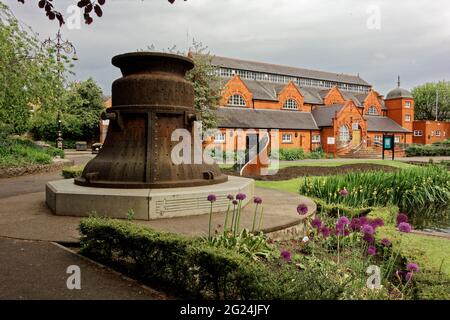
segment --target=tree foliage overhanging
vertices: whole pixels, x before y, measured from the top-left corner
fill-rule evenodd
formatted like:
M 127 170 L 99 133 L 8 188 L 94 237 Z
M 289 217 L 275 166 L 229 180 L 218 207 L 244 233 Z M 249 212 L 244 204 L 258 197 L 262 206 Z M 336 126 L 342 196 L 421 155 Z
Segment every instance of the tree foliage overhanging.
M 98 128 L 100 116 L 103 109 L 103 98 L 102 91 L 92 79 L 81 82 L 71 83 L 66 89 L 65 85 L 65 76 L 69 71 L 68 58 L 61 54 L 61 62 L 56 61 L 54 49 L 44 50 L 39 40 L 32 30 L 18 21 L 6 5 L 0 3 L 0 133 L 4 136 L 11 134 L 22 134 L 30 130 L 36 138 L 54 142 L 57 138 L 58 124 L 58 115 L 62 122 L 63 139 L 80 140 L 90 140 L 98 135 Z
M 412 91 L 415 103 L 415 120 L 436 120 L 436 98 L 438 102 L 437 113 L 437 117 L 439 121 L 450 120 L 450 82 L 446 81 L 442 81 L 435 83 L 428 83 L 415 87 Z
M 59 76 L 64 66 L 63 62 L 58 64 L 51 51 L 43 50 L 39 41 L 30 28 L 21 24 L 14 16 L 7 6 L 0 2 L 0 132 L 12 134 L 22 134 L 28 130 L 31 112 L 37 107 L 47 108 L 58 104 L 64 91 L 63 78 Z

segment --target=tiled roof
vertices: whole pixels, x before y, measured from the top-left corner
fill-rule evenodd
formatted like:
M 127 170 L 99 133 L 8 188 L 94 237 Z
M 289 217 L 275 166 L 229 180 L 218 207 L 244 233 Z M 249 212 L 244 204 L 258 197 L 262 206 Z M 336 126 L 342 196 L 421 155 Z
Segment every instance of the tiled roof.
M 246 129 L 250 128 L 259 129 L 289 129 L 318 130 L 318 128 L 311 113 L 307 112 L 280 110 L 256 109 L 241 107 L 219 107 L 216 111 L 218 118 L 218 126 L 222 128 L 241 128 Z
M 390 118 L 383 116 L 369 116 L 367 115 L 363 117 L 367 120 L 368 130 L 368 131 L 377 132 L 398 132 L 405 133 L 412 132 L 404 128 Z
M 248 70 L 274 74 L 278 74 L 313 79 L 325 80 L 329 81 L 346 83 L 367 86 L 371 86 L 366 81 L 355 75 L 328 72 L 312 70 L 307 69 L 274 64 L 259 62 L 223 57 L 217 56 L 213 56 L 212 61 L 213 65 L 236 69 L 243 70 Z
M 337 112 L 338 112 L 345 106 L 341 104 L 334 104 L 329 106 L 324 106 L 316 107 L 313 111 L 312 109 L 312 114 L 316 122 L 319 127 L 325 127 L 332 126 L 332 120 Z

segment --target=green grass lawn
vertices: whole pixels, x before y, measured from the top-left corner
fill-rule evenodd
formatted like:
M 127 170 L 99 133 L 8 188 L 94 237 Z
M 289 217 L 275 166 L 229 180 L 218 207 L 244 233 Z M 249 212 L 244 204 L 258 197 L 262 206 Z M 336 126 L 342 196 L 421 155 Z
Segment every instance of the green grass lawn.
M 315 166 L 332 167 L 336 167 L 347 164 L 355 164 L 364 163 L 373 164 L 386 165 L 401 169 L 413 167 L 415 166 L 413 165 L 399 161 L 385 160 L 362 160 L 354 159 L 356 160 L 342 161 L 328 161 L 326 160 L 285 163 L 280 164 L 280 168 L 290 167 L 295 166 L 306 166 L 311 167 Z M 299 188 L 301 181 L 304 181 L 305 177 L 294 178 L 294 179 L 279 181 L 256 181 L 256 186 L 259 187 L 270 188 L 290 192 L 298 193 Z
M 302 178 L 297 178 L 289 180 L 277 181 L 255 181 L 257 187 L 269 188 L 284 191 L 296 193 L 298 193 L 300 184 L 305 178 L 306 177 L 300 177 Z
M 342 161 L 330 159 L 319 159 L 321 160 L 312 161 L 308 160 L 295 162 L 297 161 L 279 163 L 281 168 L 296 166 L 306 166 L 310 167 L 312 166 L 331 167 L 335 167 L 348 164 L 356 164 L 365 163 L 372 164 L 385 165 L 394 167 L 399 168 L 407 168 L 413 166 L 413 165 L 400 161 L 396 160 L 392 161 L 392 160 L 365 159 L 358 159 Z

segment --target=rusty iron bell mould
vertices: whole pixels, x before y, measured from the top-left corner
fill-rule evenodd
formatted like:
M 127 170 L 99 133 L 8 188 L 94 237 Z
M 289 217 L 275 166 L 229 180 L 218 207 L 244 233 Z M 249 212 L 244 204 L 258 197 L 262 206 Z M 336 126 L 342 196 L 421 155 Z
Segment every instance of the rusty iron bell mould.
M 194 92 L 192 84 L 185 79 L 186 72 L 194 67 L 193 61 L 186 57 L 172 54 L 151 52 L 136 52 L 119 55 L 112 58 L 112 64 L 121 70 L 123 76 L 112 83 L 112 106 L 102 115 L 102 119 L 109 119 L 110 123 L 104 145 L 96 157 L 87 163 L 81 177 L 75 179 L 75 184 L 83 186 L 110 188 L 165 188 L 210 185 L 228 181 L 228 177 L 221 172 L 218 164 L 190 163 L 175 164 L 171 158 L 171 150 L 178 142 L 171 142 L 172 132 L 176 129 L 186 129 L 192 133 L 194 122 L 196 118 L 194 106 Z M 194 152 L 194 138 L 190 148 Z

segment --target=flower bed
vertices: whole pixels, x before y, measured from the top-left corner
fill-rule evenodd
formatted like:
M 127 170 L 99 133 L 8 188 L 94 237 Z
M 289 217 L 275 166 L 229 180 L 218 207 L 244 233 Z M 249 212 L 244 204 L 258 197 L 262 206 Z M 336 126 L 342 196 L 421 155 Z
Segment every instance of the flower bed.
M 301 194 L 312 197 L 319 198 L 329 204 L 336 203 L 341 203 L 347 206 L 356 208 L 373 207 L 380 207 L 391 204 L 396 205 L 405 210 L 411 208 L 445 204 L 450 201 L 450 174 L 447 169 L 441 166 L 431 165 L 430 166 L 404 169 L 400 171 L 392 173 L 376 172 L 354 173 L 349 173 L 345 175 L 340 175 L 305 179 L 300 186 L 299 190 Z M 349 193 L 348 197 L 343 198 L 337 193 L 345 186 Z

